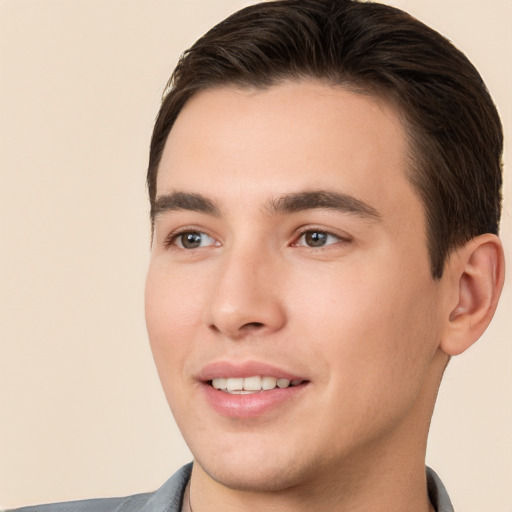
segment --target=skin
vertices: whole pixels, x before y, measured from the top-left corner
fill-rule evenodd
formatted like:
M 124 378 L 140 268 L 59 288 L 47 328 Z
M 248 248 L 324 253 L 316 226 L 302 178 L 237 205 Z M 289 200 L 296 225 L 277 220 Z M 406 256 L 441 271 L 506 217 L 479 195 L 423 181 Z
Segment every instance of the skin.
M 450 352 L 442 344 L 456 343 L 447 330 L 448 319 L 459 303 L 459 277 L 467 260 L 466 253 L 451 259 L 443 278 L 435 281 L 431 276 L 422 203 L 405 175 L 410 163 L 406 136 L 397 111 L 384 101 L 314 81 L 288 82 L 260 91 L 224 87 L 199 93 L 186 104 L 169 135 L 158 172 L 157 197 L 167 197 L 174 193 L 201 194 L 217 211 L 198 211 L 196 206 L 162 202 L 155 220 L 153 245 L 146 286 L 146 316 L 150 341 L 159 374 L 170 407 L 195 460 L 190 489 L 193 511 L 272 510 L 428 511 L 430 506 L 426 491 L 424 463 L 427 432 L 439 383 Z M 199 376 L 206 365 L 219 361 L 237 364 L 253 361 L 272 365 L 308 381 L 294 396 L 252 417 L 229 417 L 213 409 L 205 397 Z M 315 207 L 275 208 L 278 198 L 310 191 L 338 193 L 368 207 L 366 212 Z M 201 233 L 199 248 L 184 248 L 182 232 Z M 328 235 L 323 246 L 311 246 L 311 237 L 320 232 Z

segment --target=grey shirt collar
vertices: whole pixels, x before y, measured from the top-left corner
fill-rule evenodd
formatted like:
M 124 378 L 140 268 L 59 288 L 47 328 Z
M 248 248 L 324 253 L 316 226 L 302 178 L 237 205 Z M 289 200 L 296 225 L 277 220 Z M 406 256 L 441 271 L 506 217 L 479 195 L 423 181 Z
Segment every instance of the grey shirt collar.
M 432 504 L 437 512 L 455 512 L 446 489 L 439 477 L 431 468 L 427 467 L 426 469 L 427 477 L 427 484 L 429 497 Z
M 141 512 L 180 512 L 182 507 L 182 502 L 185 489 L 191 474 L 192 464 L 190 463 L 179 470 L 156 492 L 147 501 Z M 431 469 L 427 467 L 426 469 L 428 492 L 431 502 L 437 512 L 455 512 L 445 487 L 437 474 Z

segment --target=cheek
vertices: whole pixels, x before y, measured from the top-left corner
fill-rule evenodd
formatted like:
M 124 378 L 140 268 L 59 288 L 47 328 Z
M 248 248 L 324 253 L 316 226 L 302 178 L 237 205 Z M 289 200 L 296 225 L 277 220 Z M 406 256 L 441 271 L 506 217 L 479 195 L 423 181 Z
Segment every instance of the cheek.
M 151 344 L 174 342 L 182 338 L 179 333 L 197 322 L 197 315 L 200 310 L 200 296 L 197 289 L 197 283 L 192 279 L 188 280 L 171 269 L 165 263 L 156 261 L 150 265 L 146 281 L 145 294 L 145 313 L 147 326 Z
M 316 343 L 310 343 L 309 361 L 323 361 L 321 374 L 326 395 L 330 397 L 331 405 L 320 413 L 324 416 L 317 420 L 338 430 L 342 429 L 357 439 L 364 439 L 366 435 L 371 435 L 374 428 L 386 429 L 404 418 L 420 395 L 425 384 L 436 345 L 436 334 L 432 331 L 433 317 L 431 305 L 428 300 L 419 301 L 417 294 L 432 296 L 432 291 L 425 282 L 425 290 L 415 290 L 414 285 L 407 289 L 404 284 L 392 279 L 383 279 L 378 283 L 368 273 L 367 278 L 354 279 L 347 276 L 342 282 L 332 283 L 312 295 L 304 303 L 304 309 L 309 304 L 309 322 L 306 313 L 302 315 L 305 338 Z
M 181 377 L 183 365 L 187 349 L 190 345 L 192 328 L 197 324 L 200 306 L 197 300 L 193 300 L 194 295 L 197 299 L 197 293 L 189 287 L 183 285 L 183 280 L 171 274 L 164 266 L 160 266 L 157 262 L 150 265 L 147 277 L 145 291 L 145 313 L 148 335 L 156 366 L 166 395 L 172 387 L 172 381 Z
M 364 272 L 345 271 L 332 272 L 329 279 L 318 279 L 302 282 L 303 288 L 295 307 L 296 320 L 302 324 L 302 329 L 307 339 L 316 339 L 316 344 L 310 345 L 332 367 L 331 376 L 332 380 L 343 381 L 343 386 L 377 388 L 387 381 L 391 388 L 407 381 L 406 374 L 414 383 L 424 374 L 436 349 L 436 334 L 431 326 L 438 324 L 434 321 L 434 285 L 429 277 L 420 278 L 407 275 L 390 265 L 373 270 L 367 265 Z

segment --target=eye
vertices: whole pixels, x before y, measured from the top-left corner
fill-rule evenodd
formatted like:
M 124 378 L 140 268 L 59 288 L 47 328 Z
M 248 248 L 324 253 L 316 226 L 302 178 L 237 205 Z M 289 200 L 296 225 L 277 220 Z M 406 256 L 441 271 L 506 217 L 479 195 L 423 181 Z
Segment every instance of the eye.
M 206 234 L 202 232 L 198 231 L 186 231 L 171 236 L 169 240 L 168 245 L 175 245 L 179 248 L 184 249 L 193 249 L 210 246 L 217 245 L 217 243 L 213 238 Z
M 309 230 L 304 232 L 303 232 L 296 242 L 292 245 L 298 246 L 316 248 L 334 244 L 344 240 L 344 239 L 331 233 L 319 230 Z

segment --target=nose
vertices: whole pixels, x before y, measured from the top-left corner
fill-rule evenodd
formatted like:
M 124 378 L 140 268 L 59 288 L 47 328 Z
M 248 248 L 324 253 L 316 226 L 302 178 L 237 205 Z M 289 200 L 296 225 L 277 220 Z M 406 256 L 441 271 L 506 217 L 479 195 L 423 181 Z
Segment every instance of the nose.
M 233 340 L 239 340 L 250 337 L 261 337 L 275 332 L 281 329 L 286 323 L 286 317 L 285 310 L 280 297 L 280 283 L 283 277 L 275 256 L 269 253 L 265 255 L 258 251 L 233 251 L 225 256 L 217 269 L 218 275 L 207 310 L 207 319 L 208 327 L 215 332 Z

